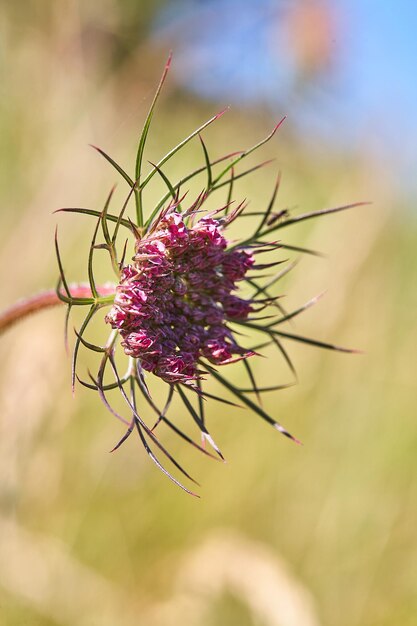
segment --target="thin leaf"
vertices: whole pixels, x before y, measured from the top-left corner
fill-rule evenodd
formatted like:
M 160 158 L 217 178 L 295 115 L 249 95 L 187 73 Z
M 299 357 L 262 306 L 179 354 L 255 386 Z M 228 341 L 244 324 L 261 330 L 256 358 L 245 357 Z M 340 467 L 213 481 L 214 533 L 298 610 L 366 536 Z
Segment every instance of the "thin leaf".
M 68 213 L 72 213 L 83 214 L 95 217 L 102 217 L 102 212 L 93 209 L 73 207 L 67 208 L 62 208 L 53 212 L 56 213 L 61 212 Z M 106 213 L 106 220 L 112 222 L 116 223 L 120 222 L 120 225 L 124 226 L 130 231 L 132 231 L 131 225 L 128 219 L 119 219 L 121 217 Z
M 72 306 L 70 303 L 67 307 L 65 318 L 64 331 L 64 344 L 67 356 L 69 355 L 69 343 L 68 334 L 69 320 Z
M 94 384 L 104 405 L 111 414 L 124 424 L 129 427 L 130 423 L 113 408 L 108 401 L 104 393 L 105 389 L 103 385 L 99 381 L 94 378 L 89 371 L 89 376 Z M 116 386 L 120 389 L 119 385 Z
M 243 360 L 243 365 L 246 370 L 247 373 L 249 378 L 252 385 L 252 389 L 255 394 L 259 404 L 262 404 L 260 393 L 257 385 L 256 380 L 251 367 L 247 360 Z
M 145 146 L 155 107 L 170 67 L 172 57 L 172 53 L 170 53 L 149 110 L 140 136 L 138 145 L 135 168 L 135 178 L 139 186 L 135 191 L 136 209 L 137 224 L 140 229 L 143 225 L 142 190 L 143 187 L 140 185 L 142 163 Z
M 228 182 L 229 187 L 228 192 L 226 204 L 225 214 L 227 215 L 231 201 L 232 201 L 233 191 L 235 176 L 235 170 L 233 166 L 230 171 L 230 179 Z
M 135 423 L 135 419 L 133 418 L 126 432 L 118 442 L 110 451 L 110 453 L 116 452 L 115 451 L 119 448 L 120 448 L 122 444 L 126 441 L 131 434 L 132 434 Z
M 103 235 L 107 244 L 107 245 L 111 245 L 111 240 L 107 224 L 107 216 L 108 210 L 113 194 L 115 190 L 115 186 L 113 186 L 106 200 L 101 216 L 101 221 L 102 225 Z
M 74 332 L 82 344 L 83 346 L 92 351 L 103 353 L 106 351 L 106 347 L 100 346 L 98 346 L 87 341 L 79 334 L 75 328 L 74 327 Z
M 129 398 L 121 385 L 120 389 L 122 396 L 132 411 L 135 417 L 135 422 L 142 441 L 148 453 L 160 469 L 176 483 L 187 491 L 179 482 L 170 475 L 168 471 L 164 468 L 153 454 L 142 432 L 142 428 L 146 434 L 159 449 L 180 472 L 193 482 L 198 485 L 198 484 L 182 467 L 159 441 L 155 435 L 138 414 L 136 406 Z M 109 354 L 109 359 L 116 379 L 118 379 L 118 375 L 113 358 Z M 134 387 L 132 384 L 133 393 L 134 395 Z
M 296 382 L 298 382 L 298 376 L 294 365 L 288 353 L 282 344 L 275 335 L 270 335 L 273 343 L 284 359 Z
M 160 470 L 175 484 L 188 494 L 198 498 L 201 497 L 187 488 L 170 473 L 160 462 L 154 454 L 146 440 L 144 435 L 142 431 L 142 427 L 138 419 L 135 419 L 135 424 L 140 437 L 142 443 L 149 457 Z M 174 465 L 178 465 L 173 459 Z M 189 479 L 195 482 L 190 476 Z M 161 447 L 160 443 L 157 447 Z M 162 447 L 163 451 L 165 449 Z
M 264 234 L 269 233 L 293 224 L 324 215 L 332 214 L 361 206 L 365 206 L 370 204 L 370 202 L 359 202 L 350 204 L 328 209 L 324 209 L 303 214 L 283 221 L 278 224 L 267 230 Z
M 262 230 L 263 226 L 268 222 L 268 219 L 275 204 L 277 194 L 280 186 L 281 180 L 281 172 L 278 172 L 277 178 L 271 199 L 267 208 L 255 232 L 255 236 L 259 234 Z
M 128 243 L 128 239 L 126 239 L 124 245 L 122 252 L 122 255 L 119 264 L 118 263 L 119 273 L 122 269 L 124 264 L 127 248 Z
M 123 169 L 120 165 L 116 163 L 113 159 L 100 148 L 94 145 L 90 144 L 93 149 L 94 149 L 106 159 L 116 170 L 125 180 L 129 185 L 131 188 L 134 184 L 134 182 L 130 177 Z
M 347 353 L 360 354 L 361 350 L 345 348 L 337 345 L 328 343 L 305 337 L 288 333 L 281 331 L 271 330 L 274 334 L 284 338 L 303 343 L 325 349 L 338 351 L 340 352 Z
M 221 397 L 208 392 L 202 390 L 202 389 L 198 391 L 198 396 L 199 400 L 206 399 L 206 398 L 211 399 L 235 408 L 244 408 L 242 407 L 236 403 Z M 200 413 L 200 418 L 201 416 L 201 411 Z
M 234 175 L 234 182 L 266 166 L 275 161 L 275 159 L 268 159 L 239 173 Z M 230 179 L 222 182 L 216 183 L 213 184 L 212 191 L 216 191 L 227 185 L 230 185 Z M 263 215 L 263 213 L 258 213 Z M 235 168 L 230 168 L 233 169 Z
M 256 144 L 250 148 L 244 151 L 237 157 L 218 175 L 214 181 L 215 186 L 223 177 L 226 173 L 230 171 L 232 167 L 233 167 L 242 160 L 272 139 L 272 138 L 280 127 L 286 118 L 287 117 L 283 117 L 280 121 L 274 128 L 266 137 Z
M 74 347 L 72 361 L 72 366 L 71 381 L 73 393 L 75 387 L 76 367 L 79 348 L 81 341 L 82 336 L 88 325 L 91 320 L 100 307 L 96 304 L 92 305 L 77 334 L 77 338 Z
M 251 297 L 252 299 L 256 297 L 259 293 L 267 293 L 266 290 L 267 289 L 275 284 L 282 278 L 298 265 L 298 261 L 294 261 L 282 270 L 273 276 L 266 284 L 262 286 L 258 286 L 254 280 L 249 283 L 252 285 L 257 287 Z
M 300 445 L 300 441 L 293 436 L 280 423 L 275 420 L 260 407 L 238 390 L 235 386 L 222 376 L 213 368 L 207 365 L 207 367 L 211 374 L 226 388 L 234 395 L 239 398 L 240 401 L 247 406 L 284 435 Z
M 350 349 L 328 343 L 305 337 L 288 333 L 283 331 L 279 331 L 269 327 L 259 326 L 255 324 L 243 321 L 234 320 L 234 323 L 240 324 L 247 327 L 270 335 L 271 336 L 278 336 L 287 339 L 326 349 L 349 353 L 361 353 L 361 351 L 354 349 Z
M 214 441 L 201 418 L 195 410 L 191 403 L 182 389 L 180 384 L 176 384 L 176 388 L 183 402 L 193 419 L 199 427 L 203 438 L 207 440 L 221 459 L 224 460 L 224 457 L 217 445 Z
M 152 408 L 156 409 L 157 415 L 158 413 L 158 418 L 154 425 L 153 425 L 151 429 L 153 432 L 161 421 L 165 421 L 165 417 L 167 412 L 169 408 L 173 397 L 174 391 L 173 387 L 171 384 L 169 387 L 168 397 L 162 412 L 156 407 L 150 397 L 149 393 L 145 396 L 149 403 L 151 404 Z
M 254 388 L 238 388 L 238 390 L 242 393 L 263 393 L 282 390 L 294 386 L 294 383 L 289 383 L 287 384 L 278 385 L 267 387 L 259 387 L 255 390 Z
M 61 259 L 58 242 L 58 227 L 56 227 L 55 232 L 55 246 L 56 254 L 59 270 L 60 276 L 60 280 L 68 297 L 71 298 L 71 293 L 69 289 L 68 283 L 67 283 Z M 60 291 L 61 290 L 57 289 L 57 294 L 59 298 Z
M 162 421 L 181 438 L 188 443 L 193 447 L 207 456 L 219 462 L 219 458 L 206 450 L 206 449 L 198 444 L 169 420 L 166 416 L 162 417 Z
M 145 226 L 145 230 L 148 231 L 155 217 L 169 198 L 170 194 L 169 192 L 163 196 L 155 207 L 150 216 L 146 221 Z M 187 182 L 193 178 L 197 176 L 206 170 L 206 166 L 198 168 L 182 178 L 176 183 L 172 186 L 176 191 L 181 187 Z M 211 162 L 211 166 L 215 165 L 236 155 L 242 152 L 234 152 L 219 158 Z
M 155 169 L 164 181 L 171 195 L 174 200 L 177 198 L 177 194 L 172 185 L 169 179 L 161 169 L 155 164 L 150 161 L 149 162 Z M 178 205 L 178 210 L 181 211 L 180 205 Z
M 93 268 L 93 259 L 95 243 L 99 227 L 101 223 L 101 217 L 97 222 L 93 235 L 92 240 L 90 246 L 88 261 L 88 274 L 90 289 L 94 298 L 97 299 L 99 298 L 99 294 L 98 294 L 94 277 Z
M 197 384 L 198 399 L 198 403 L 199 415 L 201 423 L 205 426 L 205 413 L 203 400 L 202 395 L 203 391 L 202 390 L 202 384 L 200 378 L 198 378 L 196 382 Z
M 293 375 L 296 381 L 298 381 L 298 378 L 295 367 L 292 361 L 287 352 L 282 344 L 274 334 L 265 329 L 261 326 L 256 325 L 252 325 L 255 329 L 268 335 L 270 341 L 257 346 L 253 349 L 258 350 L 262 348 L 262 347 L 266 347 L 272 344 L 276 347 L 284 359 L 289 369 Z
M 114 192 L 115 187 L 113 187 L 110 192 L 105 203 L 100 219 L 104 238 L 105 238 L 106 243 L 99 246 L 105 248 L 109 253 L 112 266 L 115 273 L 118 278 L 120 277 L 120 271 L 118 262 L 117 257 L 117 253 L 116 248 L 114 243 L 111 239 L 110 234 L 108 228 L 107 218 L 108 210 L 112 196 Z
M 289 250 L 291 251 L 318 257 L 323 258 L 325 255 L 321 252 L 306 248 L 302 247 L 285 244 L 281 243 L 280 246 L 283 250 Z
M 124 376 L 120 378 L 118 382 L 111 383 L 101 386 L 102 391 L 108 391 L 113 390 L 119 387 L 119 383 L 124 384 L 129 380 L 131 376 L 130 372 Z M 98 388 L 96 384 L 90 384 L 83 380 L 76 374 L 77 381 L 83 386 L 94 391 L 98 391 Z M 90 375 L 90 379 L 92 378 Z
M 208 193 L 211 190 L 213 178 L 212 177 L 212 170 L 210 161 L 207 149 L 200 133 L 198 135 L 203 151 L 206 165 L 207 173 L 207 189 Z
M 134 185 L 130 190 L 128 194 L 117 219 L 112 239 L 112 244 L 114 245 L 116 241 L 120 225 L 122 224 L 123 220 L 123 216 L 127 207 L 128 204 L 134 192 L 136 187 L 136 183 L 134 183 Z M 130 224 L 129 222 L 129 227 L 131 228 Z
M 292 319 L 311 307 L 318 302 L 325 292 L 319 294 L 311 299 L 303 305 L 290 313 L 288 313 L 282 317 L 268 325 L 268 327 L 273 327 L 277 325 L 281 324 Z
M 213 116 L 178 144 L 172 149 L 156 164 L 160 167 L 166 163 L 170 159 L 180 150 L 192 139 L 204 130 L 208 126 L 221 117 L 228 109 L 228 107 L 217 114 Z M 147 185 L 155 174 L 155 170 L 152 170 L 146 177 L 141 184 L 140 187 L 141 191 Z M 145 227 L 148 227 L 151 218 L 146 221 Z M 189 180 L 195 173 L 194 173 L 185 178 L 185 180 Z M 205 172 L 205 166 L 200 170 Z M 175 189 L 178 186 L 174 186 Z

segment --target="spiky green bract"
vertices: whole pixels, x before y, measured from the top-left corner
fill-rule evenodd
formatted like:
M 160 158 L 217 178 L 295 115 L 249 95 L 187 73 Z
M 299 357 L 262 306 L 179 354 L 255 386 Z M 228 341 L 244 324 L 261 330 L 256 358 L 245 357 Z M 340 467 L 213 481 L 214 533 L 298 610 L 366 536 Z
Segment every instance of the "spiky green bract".
M 295 369 L 284 343 L 296 341 L 319 347 L 349 352 L 345 349 L 283 330 L 281 326 L 315 303 L 318 297 L 287 313 L 275 291 L 280 281 L 296 264 L 287 262 L 284 251 L 313 254 L 317 252 L 276 240 L 276 232 L 302 221 L 348 209 L 359 203 L 293 216 L 289 212 L 275 209 L 281 175 L 276 180 L 270 201 L 264 210 L 246 211 L 247 201 L 234 199 L 237 182 L 270 162 L 269 160 L 239 171 L 241 163 L 273 137 L 283 120 L 263 139 L 250 148 L 212 159 L 202 135 L 205 128 L 223 115 L 223 111 L 202 124 L 145 171 L 145 147 L 155 107 L 170 65 L 169 57 L 140 136 L 134 172 L 132 176 L 100 148 L 96 148 L 130 187 L 121 209 L 112 211 L 113 196 L 111 191 L 102 209 L 67 207 L 59 210 L 94 218 L 91 242 L 87 257 L 87 283 L 84 291 L 73 293 L 65 272 L 56 236 L 56 250 L 60 277 L 56 295 L 71 308 L 86 305 L 88 312 L 76 335 L 73 357 L 72 379 L 97 392 L 110 412 L 125 425 L 126 431 L 114 447 L 113 452 L 136 431 L 149 457 L 171 480 L 192 495 L 196 495 L 178 480 L 174 471 L 195 482 L 157 437 L 163 425 L 206 456 L 222 460 L 223 456 L 208 430 L 204 407 L 208 399 L 234 406 L 247 407 L 284 435 L 298 442 L 261 404 L 261 394 L 289 387 L 296 380 Z M 275 349 L 287 365 L 294 381 L 267 385 L 258 383 L 251 359 L 268 347 Z M 195 138 L 200 139 L 203 163 L 177 180 L 170 180 L 163 166 L 175 157 L 180 158 L 182 147 Z M 257 227 L 241 242 L 227 240 L 227 229 L 236 220 L 245 216 L 258 217 Z M 174 398 L 200 433 L 201 445 L 181 429 L 169 414 Z M 98 250 L 106 250 L 110 270 L 115 276 L 115 283 L 101 286 L 96 282 L 95 264 Z M 96 345 L 86 337 L 93 320 L 103 322 L 107 306 L 106 320 L 114 327 L 104 345 Z M 82 379 L 76 372 L 80 349 L 89 350 L 100 358 L 97 370 Z M 142 191 L 152 182 L 163 189 L 161 199 L 152 207 L 145 207 Z M 153 375 L 167 386 L 166 402 L 153 399 L 148 384 Z M 236 361 L 247 381 L 240 388 L 227 377 L 226 365 Z M 194 201 L 181 191 L 186 183 L 202 178 L 204 187 Z M 227 394 L 226 398 L 205 391 L 204 383 L 210 376 Z M 120 391 L 126 412 L 115 409 L 107 396 L 115 389 Z M 208 198 L 215 198 L 218 210 L 206 211 Z M 155 416 L 149 425 L 143 417 L 144 407 Z M 134 252 L 133 263 L 127 265 L 124 259 Z M 159 333 L 164 324 L 168 332 Z M 173 466 L 174 474 L 165 466 Z M 283 263 L 277 272 L 273 269 Z M 124 359 L 125 369 L 120 371 Z

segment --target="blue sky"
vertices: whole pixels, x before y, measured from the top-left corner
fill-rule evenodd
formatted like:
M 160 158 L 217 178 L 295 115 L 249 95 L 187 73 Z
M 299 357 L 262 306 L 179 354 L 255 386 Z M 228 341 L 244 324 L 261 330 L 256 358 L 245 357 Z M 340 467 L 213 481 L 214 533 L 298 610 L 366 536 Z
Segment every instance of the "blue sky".
M 238 105 L 266 105 L 279 116 L 290 111 L 292 121 L 325 141 L 339 142 L 354 148 L 367 139 L 388 161 L 395 156 L 394 163 L 402 175 L 412 176 L 417 154 L 417 71 L 417 2 L 385 0 L 328 0 L 336 15 L 338 27 L 332 42 L 335 57 L 333 71 L 318 78 L 300 93 L 297 84 L 291 45 L 280 30 L 281 16 L 288 8 L 297 4 L 297 0 L 176 0 L 168 5 L 155 26 L 155 36 L 174 49 L 177 62 L 174 66 L 178 80 L 187 89 L 207 99 Z M 271 53 L 272 36 L 278 51 L 282 44 L 282 54 Z

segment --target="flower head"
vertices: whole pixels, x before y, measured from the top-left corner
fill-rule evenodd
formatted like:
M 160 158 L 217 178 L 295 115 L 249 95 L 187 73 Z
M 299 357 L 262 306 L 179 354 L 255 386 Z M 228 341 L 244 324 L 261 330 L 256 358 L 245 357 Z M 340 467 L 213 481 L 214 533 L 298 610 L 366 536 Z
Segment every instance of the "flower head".
M 280 251 L 312 252 L 276 241 L 276 232 L 295 223 L 317 216 L 346 209 L 351 205 L 291 217 L 286 211 L 275 212 L 274 207 L 280 180 L 279 175 L 267 209 L 251 213 L 260 221 L 242 242 L 229 241 L 226 230 L 240 215 L 248 215 L 246 201 L 235 206 L 233 198 L 234 182 L 258 169 L 262 164 L 237 173 L 236 169 L 243 159 L 272 138 L 281 123 L 264 139 L 250 149 L 211 160 L 200 133 L 222 114 L 214 116 L 169 152 L 145 175 L 142 170 L 143 154 L 154 108 L 169 67 L 168 62 L 140 136 L 134 179 L 99 148 L 100 153 L 122 176 L 129 186 L 129 192 L 119 214 L 110 213 L 111 192 L 102 211 L 70 208 L 61 210 L 96 217 L 96 223 L 88 256 L 88 286 L 73 288 L 66 280 L 57 240 L 56 247 L 60 276 L 57 295 L 70 306 L 87 306 L 88 312 L 76 336 L 73 357 L 72 377 L 98 392 L 105 405 L 127 428 L 116 449 L 136 430 L 147 452 L 156 465 L 175 482 L 188 491 L 158 458 L 158 452 L 187 478 L 192 479 L 159 440 L 156 429 L 162 422 L 177 435 L 208 456 L 214 456 L 206 447 L 207 441 L 218 457 L 224 458 L 207 429 L 203 402 L 208 397 L 231 404 L 226 398 L 213 396 L 204 391 L 202 382 L 209 377 L 216 379 L 227 392 L 289 438 L 298 441 L 261 407 L 261 393 L 288 386 L 263 387 L 258 385 L 250 364 L 251 358 L 267 346 L 276 348 L 294 374 L 294 368 L 283 342 L 289 340 L 336 350 L 347 350 L 282 330 L 281 325 L 300 313 L 315 302 L 317 297 L 289 314 L 282 308 L 273 290 L 279 281 L 294 265 L 288 265 L 268 277 L 268 272 L 284 261 Z M 174 183 L 169 180 L 161 168 L 196 136 L 200 136 L 204 164 Z M 201 445 L 184 432 L 167 415 L 175 393 L 202 434 Z M 110 307 L 102 317 L 111 329 L 105 346 L 96 346 L 84 337 L 90 323 L 104 307 Z M 105 249 L 116 276 L 116 284 L 96 285 L 94 268 L 98 249 Z M 81 347 L 99 353 L 100 359 L 96 374 L 90 374 L 90 381 L 81 380 L 76 373 L 78 356 Z M 167 190 L 159 202 L 147 215 L 144 209 L 143 192 L 157 174 Z M 207 177 L 205 189 L 188 208 L 184 209 L 185 196 L 180 198 L 180 189 L 185 183 L 205 173 Z M 251 384 L 246 388 L 236 387 L 218 368 L 240 361 Z M 151 395 L 147 382 L 149 375 L 158 378 L 167 385 L 167 398 L 163 408 Z M 121 414 L 110 405 L 107 393 L 118 388 L 126 404 L 127 414 Z M 127 243 L 121 249 L 118 240 L 122 229 L 132 237 L 132 258 L 126 263 Z M 145 423 L 137 393 L 156 415 L 154 426 Z M 206 200 L 225 191 L 227 195 L 226 202 L 218 200 L 218 210 L 206 211 Z M 116 353 L 118 343 L 127 361 L 126 371 L 122 375 Z M 135 206 L 135 218 L 127 216 L 132 199 Z M 258 263 L 259 255 L 266 255 L 267 262 Z
M 105 320 L 120 333 L 125 354 L 141 361 L 142 368 L 170 383 L 190 383 L 200 378 L 198 361 L 203 357 L 213 364 L 223 365 L 237 358 L 244 358 L 254 353 L 239 345 L 227 325 L 228 319 L 245 320 L 253 309 L 251 302 L 232 293 L 254 263 L 254 256 L 244 250 L 228 249 L 220 222 L 212 217 L 202 217 L 194 224 L 190 223 L 194 215 L 186 217 L 174 207 L 170 207 L 158 220 L 150 234 L 136 241 L 133 263 L 123 268 L 112 307 Z

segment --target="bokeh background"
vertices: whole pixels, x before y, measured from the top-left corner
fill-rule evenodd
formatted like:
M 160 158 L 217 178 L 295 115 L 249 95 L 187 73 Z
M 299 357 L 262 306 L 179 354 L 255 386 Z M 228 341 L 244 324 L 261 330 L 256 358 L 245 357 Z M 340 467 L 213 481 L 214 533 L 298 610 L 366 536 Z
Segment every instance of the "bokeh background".
M 257 207 L 266 204 L 278 167 L 284 172 L 279 206 L 299 212 L 370 199 L 372 205 L 308 223 L 285 233 L 286 240 L 324 251 L 326 258 L 303 257 L 283 287 L 289 309 L 326 289 L 326 297 L 296 321 L 295 332 L 363 349 L 364 355 L 349 356 L 288 343 L 299 374 L 300 385 L 266 397 L 264 406 L 305 442 L 301 449 L 278 435 L 249 412 L 211 404 L 209 424 L 228 461 L 226 465 L 210 462 L 172 440 L 173 449 L 202 483 L 201 501 L 187 496 L 157 472 L 134 437 L 114 455 L 107 454 L 122 432 L 95 395 L 82 388 L 70 395 L 70 365 L 63 342 L 64 311 L 56 308 L 26 321 L 2 338 L 0 372 L 0 622 L 9 626 L 114 625 L 398 626 L 415 625 L 417 612 L 416 312 L 417 292 L 415 181 L 417 87 L 413 75 L 417 50 L 414 34 L 417 12 L 412 2 L 297 0 L 171 0 L 103 0 L 99 2 L 26 0 L 0 3 L 0 157 L 1 307 L 57 281 L 52 232 L 59 221 L 63 254 L 74 279 L 86 280 L 85 257 L 92 226 L 81 217 L 52 214 L 62 205 L 100 208 L 117 175 L 87 144 L 97 144 L 127 167 L 133 163 L 137 138 L 169 50 L 174 52 L 173 66 L 154 119 L 147 158 L 154 161 L 215 112 L 230 104 L 232 109 L 203 135 L 213 156 L 247 147 L 266 135 L 283 114 L 289 117 L 277 136 L 262 151 L 261 159 L 276 158 L 276 162 L 241 184 L 238 193 Z M 173 172 L 184 172 L 203 158 L 197 141 L 177 160 Z M 258 362 L 258 376 L 285 382 L 287 374 L 278 361 Z

